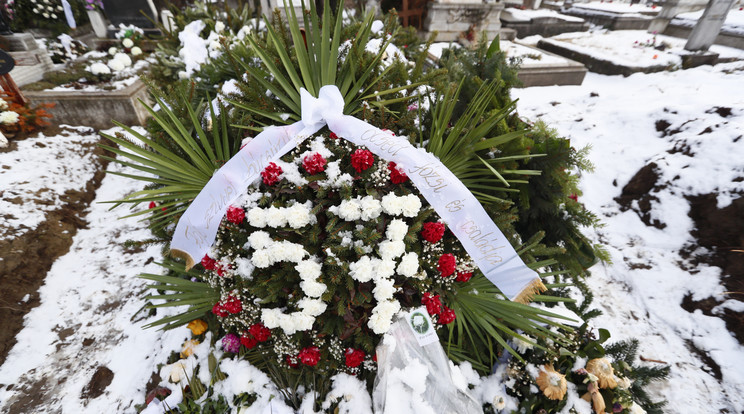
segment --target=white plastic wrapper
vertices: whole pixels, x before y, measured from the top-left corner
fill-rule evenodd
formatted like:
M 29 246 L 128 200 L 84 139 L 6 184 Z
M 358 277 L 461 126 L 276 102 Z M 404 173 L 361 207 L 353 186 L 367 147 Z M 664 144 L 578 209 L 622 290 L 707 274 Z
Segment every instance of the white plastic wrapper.
M 392 326 L 377 349 L 378 371 L 374 386 L 373 395 L 374 412 L 380 414 L 423 414 L 427 413 L 446 414 L 474 414 L 483 412 L 481 406 L 468 394 L 467 389 L 459 389 L 453 381 L 449 361 L 438 339 L 432 322 L 424 307 L 397 315 Z

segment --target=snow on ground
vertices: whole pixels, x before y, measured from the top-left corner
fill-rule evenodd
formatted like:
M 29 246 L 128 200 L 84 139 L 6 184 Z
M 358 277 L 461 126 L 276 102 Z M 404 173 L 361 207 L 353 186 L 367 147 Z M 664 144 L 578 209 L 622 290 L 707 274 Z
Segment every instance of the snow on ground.
M 585 20 L 578 17 L 562 14 L 554 10 L 546 9 L 522 9 L 511 7 L 507 7 L 501 14 L 502 18 L 508 16 L 515 20 L 528 22 L 536 18 L 551 18 L 571 22 L 582 22 Z
M 68 253 L 56 260 L 39 292 L 41 304 L 25 316 L 24 329 L 16 336 L 17 342 L 0 369 L 0 412 L 125 413 L 136 412 L 133 405 L 144 403 L 144 388 L 157 364 L 165 362 L 170 351 L 180 349 L 183 340 L 190 335 L 185 327 L 165 333 L 152 329 L 144 330 L 143 293 L 147 282 L 135 277 L 141 272 L 160 273 L 160 267 L 152 262 L 161 259 L 161 246 L 153 246 L 142 249 L 124 249 L 122 243 L 128 239 L 141 240 L 151 237 L 145 225 L 136 218 L 115 220 L 129 212 L 125 207 L 110 211 L 111 205 L 100 202 L 117 199 L 138 189 L 140 185 L 131 179 L 107 174 L 87 214 L 88 228 L 79 230 Z M 91 159 L 81 158 L 72 148 L 81 141 L 97 138 L 72 135 L 22 140 L 19 145 L 32 145 L 36 142 L 56 143 L 47 147 L 59 155 L 64 170 L 56 171 L 56 163 L 44 164 L 45 158 L 26 160 L 21 149 L 2 156 L 16 155 L 9 171 L 24 170 L 25 178 L 19 177 L 16 181 L 54 182 L 53 178 L 64 177 L 74 183 L 84 182 Z M 85 399 L 80 395 L 99 367 L 105 366 L 113 372 L 112 382 L 99 398 Z M 66 186 L 52 187 L 54 194 L 63 194 Z M 24 208 L 25 215 L 29 215 L 36 205 L 32 204 Z M 108 169 L 123 171 L 112 163 Z M 27 165 L 31 160 L 40 164 Z M 42 170 L 50 175 L 40 176 Z
M 595 32 L 585 32 L 565 33 L 544 40 L 606 61 L 626 66 L 639 67 L 663 66 L 680 67 L 682 63 L 680 55 L 685 53 L 684 48 L 687 40 L 668 36 L 650 34 L 642 30 L 605 31 Z M 709 50 L 719 54 L 720 58 L 729 58 L 744 59 L 744 51 L 734 48 L 717 45 L 712 45 Z M 652 46 L 666 45 L 665 50 L 658 50 Z
M 85 191 L 85 185 L 93 176 L 96 170 L 96 156 L 92 154 L 92 148 L 99 138 L 88 128 L 82 127 L 63 132 L 58 137 L 48 137 L 40 135 L 17 142 L 17 149 L 0 154 L 0 212 L 0 239 L 19 236 L 37 227 L 45 218 L 47 212 L 59 209 L 64 203 L 65 192 L 74 190 Z
M 529 119 L 543 119 L 565 136 L 570 137 L 574 147 L 592 146 L 591 158 L 596 165 L 596 172 L 582 177 L 581 185 L 584 195 L 579 200 L 600 215 L 606 226 L 590 235 L 593 239 L 604 244 L 612 255 L 613 265 L 595 266 L 588 281 L 595 295 L 594 305 L 603 310 L 604 315 L 594 320 L 594 326 L 609 328 L 614 340 L 640 338 L 640 356 L 670 363 L 671 378 L 653 389 L 655 396 L 669 400 L 668 413 L 741 412 L 744 408 L 744 349 L 726 329 L 722 319 L 703 315 L 699 310 L 691 313 L 680 307 L 683 296 L 692 293 L 694 301 L 713 296 L 722 301 L 726 299 L 718 268 L 699 264 L 696 275 L 682 269 L 683 260 L 678 251 L 693 240 L 689 233 L 693 228 L 685 195 L 719 192 L 719 208 L 730 203 L 732 191 L 744 191 L 744 184 L 732 179 L 744 176 L 741 135 L 744 130 L 744 62 L 680 71 L 633 75 L 627 78 L 589 73 L 581 86 L 536 87 L 512 91 L 521 115 Z M 651 162 L 657 163 L 662 171 L 660 181 L 668 186 L 653 194 L 659 199 L 653 203 L 653 215 L 668 226 L 663 229 L 646 226 L 634 210 L 622 211 L 614 199 L 638 170 Z M 720 366 L 723 380 L 717 381 L 703 362 L 691 351 L 692 346 L 706 353 Z M 656 120 L 667 120 L 679 133 L 665 137 L 655 129 Z M 732 115 L 724 118 L 711 108 L 732 107 Z M 727 306 L 741 309 L 742 303 L 729 298 Z M 689 145 L 691 151 L 675 151 L 677 145 Z

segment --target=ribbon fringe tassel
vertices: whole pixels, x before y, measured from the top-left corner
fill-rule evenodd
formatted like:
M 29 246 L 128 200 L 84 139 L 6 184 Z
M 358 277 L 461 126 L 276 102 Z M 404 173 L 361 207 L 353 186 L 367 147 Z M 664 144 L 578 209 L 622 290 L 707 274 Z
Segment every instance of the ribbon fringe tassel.
M 526 304 L 532 301 L 534 296 L 547 290 L 546 286 L 542 282 L 539 278 L 530 282 L 513 300 L 515 302 Z

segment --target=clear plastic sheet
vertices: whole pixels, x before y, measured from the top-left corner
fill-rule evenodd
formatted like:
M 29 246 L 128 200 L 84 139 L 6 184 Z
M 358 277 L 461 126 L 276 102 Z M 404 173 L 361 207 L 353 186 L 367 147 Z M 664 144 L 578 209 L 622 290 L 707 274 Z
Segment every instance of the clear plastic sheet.
M 483 412 L 481 406 L 464 390 L 458 389 L 453 381 L 448 358 L 438 340 L 421 342 L 430 342 L 422 346 L 420 342 L 423 324 L 428 323 L 428 330 L 434 330 L 427 314 L 423 323 L 420 317 L 410 324 L 412 313 L 397 315 L 392 326 L 377 349 L 378 371 L 374 386 L 373 395 L 374 412 L 380 414 L 432 413 L 443 414 L 474 414 Z M 414 331 L 413 323 L 417 323 L 418 334 Z

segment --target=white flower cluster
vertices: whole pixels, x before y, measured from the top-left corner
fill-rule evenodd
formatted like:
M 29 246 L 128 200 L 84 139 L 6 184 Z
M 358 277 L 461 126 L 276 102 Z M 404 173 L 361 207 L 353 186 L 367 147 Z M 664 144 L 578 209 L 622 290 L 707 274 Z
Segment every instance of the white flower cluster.
M 6 125 L 11 125 L 16 124 L 19 120 L 19 114 L 13 111 L 2 111 L 4 112 L 0 112 L 0 123 Z
M 109 67 L 112 70 L 116 72 L 121 71 L 128 67 L 132 66 L 132 60 L 127 54 L 123 53 L 116 53 L 112 59 L 107 63 Z
M 60 5 L 55 5 L 49 0 L 31 0 L 31 3 L 36 4 L 32 10 L 36 14 L 38 14 L 42 16 L 47 19 L 57 19 L 58 17 L 57 13 L 62 12 L 64 8 Z
M 422 205 L 421 201 L 418 196 L 411 194 L 403 196 L 397 196 L 393 193 L 389 193 L 382 198 L 381 203 L 383 211 L 388 214 L 393 215 L 402 215 L 406 217 L 416 217 L 421 209 Z
M 393 297 L 396 290 L 392 276 L 396 273 L 408 277 L 415 275 L 418 270 L 419 263 L 417 254 L 412 252 L 405 254 L 405 246 L 403 239 L 408 231 L 408 226 L 403 220 L 395 219 L 390 222 L 386 231 L 386 240 L 381 242 L 378 249 L 380 258 L 364 256 L 349 265 L 351 277 L 361 283 L 374 281 L 373 294 L 377 303 L 368 322 L 368 326 L 377 334 L 385 334 L 391 326 L 393 316 L 400 310 L 400 305 Z M 396 268 L 396 258 L 401 259 Z
M 311 330 L 316 317 L 324 312 L 327 306 L 320 298 L 327 289 L 326 285 L 317 280 L 321 275 L 322 265 L 312 259 L 304 259 L 308 254 L 301 245 L 285 241 L 273 241 L 268 233 L 260 230 L 251 234 L 248 241 L 254 252 L 251 258 L 252 264 L 259 268 L 265 268 L 277 262 L 286 261 L 297 263 L 295 267 L 302 281 L 300 286 L 307 297 L 300 299 L 297 304 L 300 311 L 285 314 L 281 309 L 262 309 L 261 320 L 268 329 L 281 328 L 287 335 L 291 335 L 298 331 Z
M 344 220 L 349 221 L 355 221 L 361 219 L 365 221 L 373 220 L 378 218 L 382 212 L 383 209 L 380 201 L 371 196 L 364 196 L 366 197 L 357 196 L 356 198 L 345 200 L 343 200 L 339 206 L 333 206 L 329 208 L 329 211 Z
M 275 228 L 288 226 L 295 229 L 301 228 L 309 224 L 316 222 L 315 216 L 311 214 L 312 206 L 312 202 L 308 201 L 303 204 L 297 203 L 289 207 L 278 207 L 272 206 L 266 209 L 258 207 L 254 207 L 248 210 L 246 216 L 248 221 L 251 226 L 258 228 L 270 227 Z
M 101 62 L 95 62 L 85 69 L 93 74 L 93 75 L 110 74 L 111 72 L 110 67 L 105 64 Z

